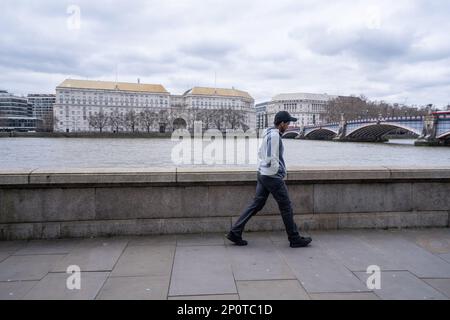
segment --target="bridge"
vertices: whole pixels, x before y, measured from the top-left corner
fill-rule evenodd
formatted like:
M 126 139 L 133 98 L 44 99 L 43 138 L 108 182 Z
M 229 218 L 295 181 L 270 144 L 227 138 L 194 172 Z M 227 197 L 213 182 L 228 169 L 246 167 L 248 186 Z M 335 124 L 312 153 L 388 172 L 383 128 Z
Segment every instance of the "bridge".
M 284 138 L 290 138 L 314 140 L 330 140 L 341 141 L 364 142 L 383 142 L 388 141 L 386 135 L 398 129 L 402 129 L 417 137 L 415 145 L 430 145 L 434 146 L 441 145 L 450 145 L 450 112 L 438 112 L 425 116 L 401 117 L 382 117 L 350 121 L 346 121 L 343 114 L 340 122 L 324 124 L 290 128 L 283 135 Z

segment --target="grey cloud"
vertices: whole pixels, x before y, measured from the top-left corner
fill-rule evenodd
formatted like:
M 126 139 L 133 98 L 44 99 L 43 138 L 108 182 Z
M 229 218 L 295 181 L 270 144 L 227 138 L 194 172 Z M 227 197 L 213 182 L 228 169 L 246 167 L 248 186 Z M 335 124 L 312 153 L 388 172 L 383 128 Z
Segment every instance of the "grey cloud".
M 304 42 L 310 50 L 319 54 L 333 56 L 347 53 L 363 59 L 376 61 L 387 60 L 404 55 L 409 51 L 414 39 L 412 34 L 407 32 L 400 32 L 391 30 L 379 29 L 369 29 L 329 31 L 322 29 L 317 30 L 299 31 L 290 32 L 293 38 Z
M 372 98 L 409 96 L 411 101 L 428 101 L 427 94 L 439 104 L 449 100 L 446 70 L 450 53 L 446 32 L 450 27 L 450 5 L 449 1 L 401 0 L 392 3 L 386 0 L 357 2 L 344 0 L 334 3 L 316 0 L 281 0 L 262 5 L 260 1 L 212 0 L 207 4 L 199 0 L 136 0 L 122 1 L 104 0 L 50 1 L 3 0 L 0 15 L 0 85 L 8 90 L 26 94 L 35 84 L 36 89 L 53 91 L 55 86 L 67 76 L 106 79 L 114 78 L 117 64 L 121 78 L 162 83 L 168 86 L 172 92 L 183 92 L 189 85 L 211 85 L 217 72 L 219 85 L 247 90 L 256 98 L 266 99 L 279 92 L 298 91 L 328 92 L 340 94 L 363 93 Z M 380 29 L 367 29 L 359 15 L 368 3 L 377 4 L 383 13 L 383 23 Z M 81 30 L 73 33 L 66 28 L 67 6 L 73 3 L 81 7 Z M 26 83 L 19 80 L 24 77 L 28 79 Z
M 217 40 L 211 40 L 206 39 L 202 40 L 197 40 L 194 42 L 184 45 L 180 47 L 180 52 L 188 55 L 193 56 L 207 60 L 211 60 L 218 61 L 225 59 L 227 55 L 238 50 L 239 48 L 238 46 L 232 43 L 228 42 L 224 42 L 219 39 Z

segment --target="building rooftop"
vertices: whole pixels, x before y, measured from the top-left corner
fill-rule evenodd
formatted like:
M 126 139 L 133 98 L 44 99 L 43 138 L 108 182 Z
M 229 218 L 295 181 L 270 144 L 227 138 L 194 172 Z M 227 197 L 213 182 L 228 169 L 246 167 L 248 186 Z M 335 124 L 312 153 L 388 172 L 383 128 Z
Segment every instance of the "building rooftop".
M 272 99 L 273 101 L 288 100 L 318 100 L 327 101 L 339 97 L 337 96 L 325 94 L 304 93 L 282 93 L 284 94 L 279 94 L 273 97 Z
M 198 95 L 219 96 L 236 97 L 240 97 L 253 100 L 252 96 L 247 92 L 235 89 L 219 88 L 199 87 L 195 87 L 185 92 L 184 95 Z
M 57 95 L 53 94 L 28 94 L 27 97 L 30 98 L 48 97 L 53 97 L 53 98 Z
M 169 93 L 162 85 L 158 84 L 131 83 L 123 82 L 97 81 L 90 80 L 86 80 L 66 79 L 61 84 L 56 87 L 59 88 L 71 88 L 88 89 L 111 90 L 117 90 L 137 92 L 163 93 Z

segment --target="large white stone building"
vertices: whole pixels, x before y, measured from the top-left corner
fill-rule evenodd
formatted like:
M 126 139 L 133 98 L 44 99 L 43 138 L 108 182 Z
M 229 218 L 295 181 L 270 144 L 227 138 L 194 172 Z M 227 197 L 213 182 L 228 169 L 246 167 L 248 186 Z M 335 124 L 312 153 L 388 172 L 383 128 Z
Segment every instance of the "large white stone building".
M 240 111 L 243 115 L 243 119 L 245 126 L 253 128 L 255 123 L 254 100 L 247 92 L 234 89 L 211 88 L 195 87 L 187 91 L 182 95 L 171 95 L 162 85 L 154 84 L 129 83 L 67 79 L 56 87 L 56 102 L 53 109 L 55 118 L 54 132 L 68 132 L 81 131 L 85 132 L 98 131 L 98 128 L 92 126 L 89 119 L 101 113 L 109 117 L 119 114 L 123 119 L 131 109 L 138 115 L 145 111 L 155 115 L 155 121 L 150 130 L 155 131 L 166 131 L 181 127 L 192 128 L 194 120 L 199 120 L 199 111 L 223 110 L 226 114 L 227 110 Z M 115 131 L 114 127 L 121 131 L 131 131 L 126 125 L 115 126 L 106 124 L 102 131 Z M 146 131 L 145 125 L 137 123 L 135 131 Z M 207 125 L 210 128 L 214 127 L 214 122 Z M 226 129 L 227 123 L 221 129 Z
M 191 121 L 196 118 L 197 113 L 204 111 L 211 112 L 213 118 L 208 126 L 210 128 L 218 127 L 216 121 L 212 121 L 222 118 L 222 123 L 218 126 L 222 129 L 232 128 L 226 119 L 229 112 L 237 112 L 241 114 L 245 129 L 250 128 L 255 128 L 255 117 L 254 100 L 247 92 L 235 89 L 196 87 L 194 87 L 183 94 L 185 106 L 189 113 L 188 117 Z
M 325 121 L 324 116 L 326 113 L 326 108 L 329 101 L 338 97 L 336 96 L 325 94 L 301 93 L 293 93 L 289 94 L 280 94 L 273 97 L 271 101 L 256 105 L 257 113 L 257 128 L 264 128 L 273 124 L 275 114 L 280 111 L 287 111 L 294 117 L 299 120 L 295 123 L 291 123 L 292 126 L 299 126 L 314 124 L 319 124 Z
M 55 132 L 68 132 L 81 131 L 85 132 L 98 131 L 89 124 L 89 117 L 103 112 L 107 117 L 115 112 L 124 117 L 127 111 L 133 110 L 139 112 L 147 108 L 156 112 L 169 108 L 169 94 L 165 88 L 161 85 L 115 82 L 81 80 L 67 79 L 56 87 L 56 102 L 53 109 L 55 118 L 54 129 Z M 106 125 L 103 131 L 114 131 L 114 127 Z

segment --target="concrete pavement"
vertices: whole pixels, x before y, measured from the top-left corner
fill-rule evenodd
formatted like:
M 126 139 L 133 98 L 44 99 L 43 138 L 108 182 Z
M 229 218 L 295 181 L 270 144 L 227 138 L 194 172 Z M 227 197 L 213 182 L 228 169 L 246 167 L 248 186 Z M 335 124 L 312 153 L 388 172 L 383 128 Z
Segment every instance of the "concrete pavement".
M 437 229 L 377 230 L 319 231 L 309 233 L 314 240 L 309 248 L 290 249 L 284 232 L 268 232 L 246 233 L 243 237 L 249 241 L 248 247 L 235 247 L 221 234 L 195 234 L 79 239 L 16 241 L 0 242 L 0 299 L 222 299 L 226 300 L 275 299 L 450 299 L 450 228 Z M 80 278 L 81 290 L 67 290 L 67 280 L 71 275 L 65 272 L 70 265 L 77 265 L 81 270 Z M 369 276 L 366 272 L 370 265 L 377 265 L 381 271 L 381 289 L 368 288 L 366 283 Z

